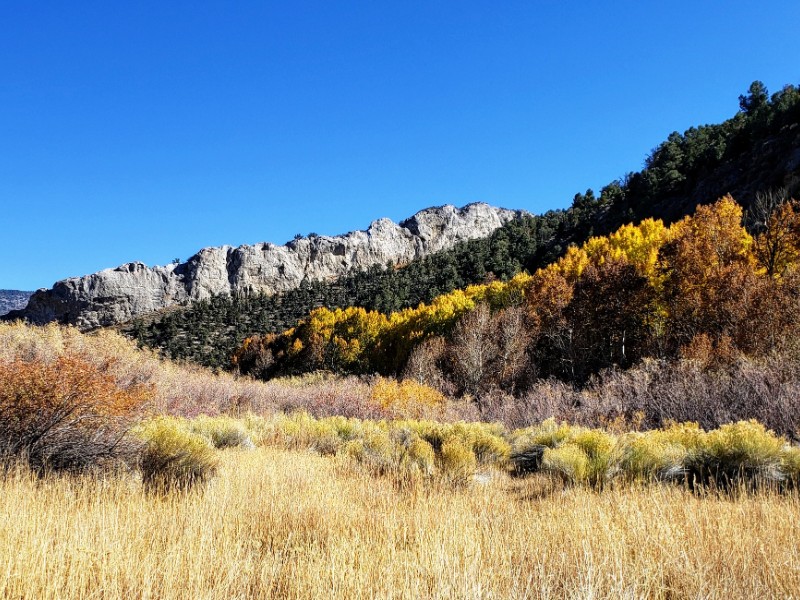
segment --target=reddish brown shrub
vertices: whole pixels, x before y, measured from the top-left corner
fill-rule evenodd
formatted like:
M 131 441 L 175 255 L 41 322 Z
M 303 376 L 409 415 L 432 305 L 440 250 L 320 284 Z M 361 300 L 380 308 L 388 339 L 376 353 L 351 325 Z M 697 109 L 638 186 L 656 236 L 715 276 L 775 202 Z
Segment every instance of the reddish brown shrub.
M 25 460 L 35 471 L 82 471 L 130 457 L 134 448 L 126 435 L 133 421 L 153 395 L 150 388 L 138 384 L 122 390 L 108 371 L 111 365 L 99 366 L 77 356 L 63 355 L 50 362 L 27 362 L 22 360 L 0 361 L 0 448 L 6 460 Z

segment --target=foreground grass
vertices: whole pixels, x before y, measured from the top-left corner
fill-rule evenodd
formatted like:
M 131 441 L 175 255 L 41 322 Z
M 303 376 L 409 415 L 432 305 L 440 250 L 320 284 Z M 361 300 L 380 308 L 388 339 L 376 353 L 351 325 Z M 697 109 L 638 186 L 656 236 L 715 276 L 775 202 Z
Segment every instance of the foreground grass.
M 585 488 L 549 489 L 553 484 L 536 477 L 517 481 L 498 474 L 487 483 L 468 486 L 394 484 L 392 479 L 371 477 L 340 460 L 303 451 L 262 448 L 249 452 L 223 451 L 220 475 L 204 489 L 185 494 L 147 495 L 131 475 L 109 479 L 61 478 L 40 481 L 20 470 L 0 481 L 0 596 L 12 598 L 393 598 L 661 598 L 684 597 L 730 598 L 789 597 L 800 588 L 800 498 L 795 494 L 761 493 L 729 497 L 697 496 L 678 488 L 658 485 L 607 490 L 599 495 Z

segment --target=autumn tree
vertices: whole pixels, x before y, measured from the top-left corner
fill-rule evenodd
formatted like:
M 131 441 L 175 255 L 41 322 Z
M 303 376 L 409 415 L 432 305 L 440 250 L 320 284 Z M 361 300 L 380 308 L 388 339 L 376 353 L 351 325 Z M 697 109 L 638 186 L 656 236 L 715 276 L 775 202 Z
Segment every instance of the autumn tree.
M 479 400 L 484 393 L 494 388 L 514 389 L 518 378 L 524 371 L 527 365 L 527 348 L 530 335 L 525 316 L 525 310 L 521 307 L 512 307 L 493 313 L 487 303 L 481 303 L 458 322 L 449 340 L 447 351 L 449 374 L 460 393 L 471 395 Z
M 496 382 L 502 388 L 513 393 L 520 384 L 525 383 L 523 379 L 533 367 L 530 363 L 528 352 L 529 348 L 538 334 L 536 326 L 528 320 L 525 308 L 520 305 L 504 309 L 495 316 L 495 324 L 498 341 L 498 355 L 496 361 Z
M 487 387 L 491 373 L 495 367 L 494 363 L 499 351 L 499 346 L 497 334 L 490 310 L 487 304 L 481 303 L 476 308 L 465 315 L 457 324 L 450 339 L 449 350 L 450 362 L 452 366 L 452 377 L 456 382 L 462 394 L 477 395 Z
M 533 361 L 543 375 L 560 374 L 571 374 L 575 363 L 573 353 L 574 348 L 572 334 L 565 312 L 574 295 L 574 286 L 555 264 L 537 272 L 533 277 L 527 297 L 528 317 L 529 321 L 536 331 L 536 342 L 533 349 Z
M 756 280 L 756 264 L 752 252 L 753 240 L 742 225 L 742 208 L 729 196 L 712 205 L 698 207 L 694 216 L 686 218 L 670 227 L 671 240 L 664 245 L 659 256 L 660 273 L 663 278 L 663 301 L 667 316 L 667 330 L 663 333 L 668 337 L 673 350 L 690 342 L 695 335 L 706 333 L 716 340 L 725 335 L 730 336 L 737 324 L 747 312 L 743 304 L 747 303 Z
M 268 379 L 275 364 L 275 341 L 278 336 L 274 334 L 268 334 L 262 337 L 254 336 L 245 339 L 242 344 L 234 353 L 232 357 L 232 366 L 241 373 L 245 373 L 257 378 Z
M 781 189 L 757 194 L 756 199 L 748 211 L 748 220 L 756 233 L 753 246 L 753 252 L 760 267 L 762 267 L 770 277 L 781 277 L 790 266 L 797 264 L 800 254 L 800 202 L 790 199 L 786 189 Z
M 583 381 L 590 375 L 610 366 L 628 367 L 643 357 L 648 347 L 650 335 L 649 322 L 655 294 L 646 277 L 638 273 L 633 265 L 622 259 L 606 261 L 599 265 L 589 265 L 575 286 L 572 299 L 565 310 L 565 321 L 570 332 L 569 364 L 571 376 L 574 380 Z
M 748 292 L 748 296 L 742 308 L 745 312 L 732 333 L 732 340 L 738 349 L 750 356 L 766 356 L 776 354 L 783 354 L 800 359 L 800 272 L 796 269 L 790 269 L 780 277 L 759 276 Z
M 410 379 L 429 386 L 449 395 L 456 395 L 456 387 L 447 375 L 448 370 L 448 344 L 443 336 L 433 336 L 416 345 L 411 352 L 403 372 L 403 379 Z

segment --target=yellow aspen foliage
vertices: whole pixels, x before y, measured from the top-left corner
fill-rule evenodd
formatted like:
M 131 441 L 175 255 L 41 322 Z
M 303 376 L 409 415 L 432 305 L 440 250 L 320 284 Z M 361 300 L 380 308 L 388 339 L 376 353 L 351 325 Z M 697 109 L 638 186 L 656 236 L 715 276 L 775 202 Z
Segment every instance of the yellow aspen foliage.
M 608 236 L 591 237 L 582 247 L 571 246 L 565 255 L 552 266 L 571 282 L 577 280 L 588 265 L 601 266 L 608 262 L 627 262 L 634 266 L 639 274 L 650 278 L 655 269 L 659 250 L 668 238 L 669 231 L 661 220 L 647 219 L 636 225 L 630 224 L 624 225 Z
M 564 256 L 555 263 L 545 268 L 553 270 L 559 273 L 570 282 L 576 281 L 590 263 L 589 255 L 585 249 L 572 245 L 567 250 Z
M 290 355 L 298 355 L 303 350 L 304 346 L 300 339 L 295 339 L 292 343 L 290 347 Z
M 532 276 L 524 272 L 518 274 L 506 282 L 495 281 L 487 285 L 480 300 L 487 302 L 492 309 L 496 310 L 509 307 L 520 304 L 524 299 L 527 292 L 532 281 Z
M 752 265 L 755 261 L 752 251 L 753 240 L 742 224 L 743 214 L 742 207 L 728 195 L 711 205 L 697 207 L 696 213 L 672 225 L 668 236 L 677 245 L 680 259 L 690 261 L 694 267 L 703 267 L 707 272 L 735 262 Z
M 649 278 L 654 272 L 657 262 L 658 252 L 667 239 L 668 231 L 661 220 L 646 219 L 638 225 L 625 225 L 615 232 L 608 236 L 609 246 L 629 263 L 634 266 L 639 274 Z
M 457 323 L 481 305 L 487 305 L 493 314 L 521 304 L 527 307 L 524 325 L 528 341 L 534 344 L 543 339 L 539 356 L 546 370 L 560 364 L 576 377 L 590 374 L 596 368 L 636 361 L 656 346 L 674 353 L 703 331 L 716 341 L 727 335 L 738 344 L 743 338 L 739 324 L 757 312 L 756 301 L 763 295 L 765 306 L 777 303 L 765 292 L 758 294 L 757 278 L 767 272 L 778 277 L 800 260 L 800 203 L 787 203 L 774 213 L 767 230 L 754 241 L 742 225 L 742 208 L 728 195 L 712 205 L 698 207 L 695 214 L 666 227 L 661 220 L 646 219 L 636 225 L 628 223 L 609 235 L 591 238 L 581 246 L 570 246 L 562 258 L 530 275 L 524 272 L 507 281 L 493 281 L 444 294 L 429 302 L 388 315 L 360 308 L 316 309 L 294 329 L 261 344 L 270 353 L 260 363 L 277 365 L 272 372 L 300 372 L 316 369 L 368 373 L 401 373 L 413 349 L 431 337 L 450 338 Z
M 800 262 L 800 202 L 792 200 L 778 207 L 770 216 L 763 231 L 755 238 L 753 249 L 757 260 L 763 272 L 771 277 L 780 277 Z

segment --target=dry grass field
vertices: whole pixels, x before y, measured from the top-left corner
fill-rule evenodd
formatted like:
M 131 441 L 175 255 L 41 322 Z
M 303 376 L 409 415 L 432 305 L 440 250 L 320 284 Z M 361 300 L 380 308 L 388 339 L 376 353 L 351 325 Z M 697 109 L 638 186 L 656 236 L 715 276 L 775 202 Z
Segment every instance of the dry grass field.
M 144 598 L 163 599 L 306 598 L 797 598 L 800 582 L 800 499 L 797 495 L 768 493 L 700 497 L 675 486 L 626 487 L 597 493 L 583 487 L 561 488 L 536 477 L 518 480 L 499 475 L 458 488 L 443 483 L 401 484 L 389 477 L 374 477 L 342 460 L 307 451 L 262 448 L 223 451 L 220 474 L 204 488 L 161 496 L 146 493 L 134 475 L 98 478 L 64 476 L 40 480 L 21 469 L 0 479 L 0 596 L 6 598 Z
M 7 424 L 37 422 L 18 400 L 52 410 L 51 388 L 67 399 L 79 392 L 112 386 L 131 393 L 142 388 L 153 396 L 140 417 L 169 414 L 186 417 L 149 420 L 129 432 L 147 442 L 138 462 L 117 460 L 115 469 L 39 476 L 6 456 L 0 475 L 0 598 L 28 599 L 447 598 L 800 598 L 800 452 L 756 423 L 744 421 L 708 434 L 688 424 L 656 432 L 613 433 L 549 422 L 514 432 L 499 424 L 454 422 L 465 416 L 459 404 L 438 399 L 419 410 L 411 400 L 426 391 L 376 380 L 310 378 L 263 383 L 164 361 L 112 333 L 84 336 L 69 328 L 0 325 L 1 401 Z M 658 483 L 656 475 L 671 466 L 691 466 L 698 457 L 711 467 L 745 468 L 773 482 L 757 491 L 690 492 L 677 483 Z M 148 485 L 146 464 L 160 462 L 166 473 L 206 472 L 189 491 Z M 523 479 L 509 477 L 511 450 L 543 448 L 541 470 Z M 48 442 L 55 450 L 63 440 L 92 441 L 93 430 L 76 419 Z M 416 420 L 428 413 L 447 422 L 314 418 L 332 413 L 387 418 L 411 412 Z M 71 360 L 81 368 L 69 377 L 58 370 Z M 280 413 L 302 407 L 310 412 Z

